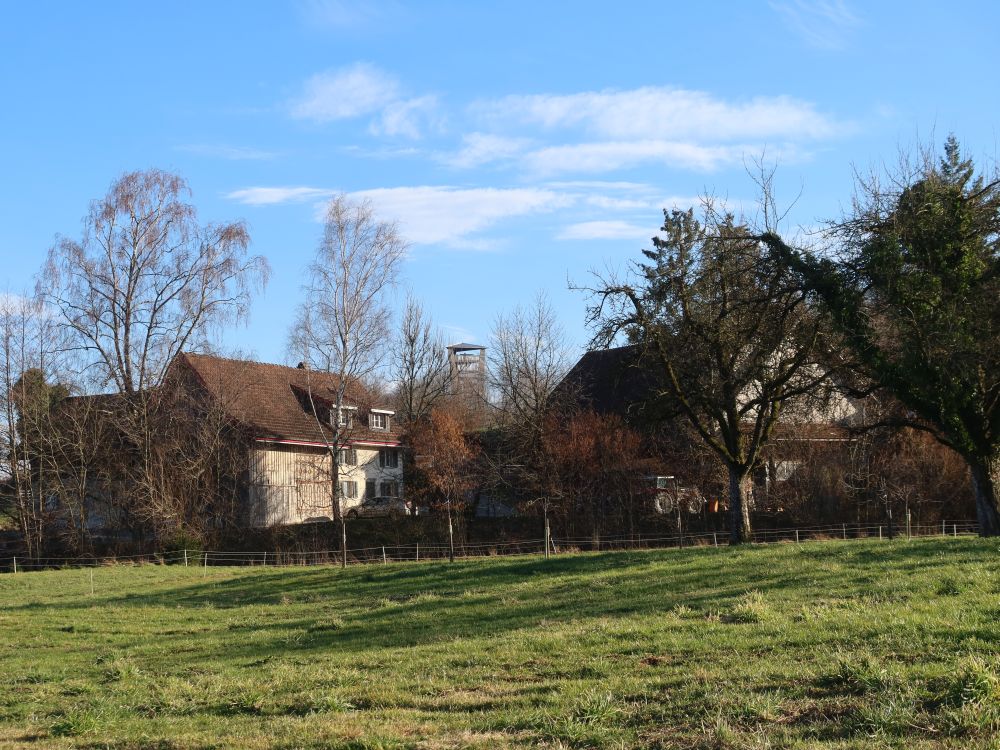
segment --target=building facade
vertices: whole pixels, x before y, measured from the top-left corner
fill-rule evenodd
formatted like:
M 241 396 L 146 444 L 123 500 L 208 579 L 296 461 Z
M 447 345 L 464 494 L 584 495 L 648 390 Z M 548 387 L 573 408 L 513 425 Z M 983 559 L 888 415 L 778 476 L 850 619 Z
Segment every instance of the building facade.
M 244 477 L 248 525 L 267 526 L 335 519 L 335 502 L 339 502 L 341 512 L 347 514 L 368 498 L 404 496 L 402 454 L 394 411 L 359 383 L 346 384 L 338 416 L 336 407 L 339 382 L 335 375 L 296 367 L 184 353 L 177 364 L 195 375 L 195 380 L 238 427 L 248 444 L 248 464 Z M 337 462 L 336 480 L 332 462 L 335 454 Z

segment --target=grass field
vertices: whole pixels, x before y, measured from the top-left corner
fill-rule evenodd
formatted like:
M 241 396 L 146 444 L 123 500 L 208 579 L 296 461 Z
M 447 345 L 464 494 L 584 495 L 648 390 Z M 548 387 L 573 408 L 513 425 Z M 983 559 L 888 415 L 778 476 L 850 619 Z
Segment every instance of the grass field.
M 547 561 L 531 558 L 339 568 L 264 568 L 104 567 L 90 570 L 0 575 L 0 747 L 158 748 L 328 748 L 593 747 L 598 748 L 911 747 L 997 748 L 1000 729 L 1000 543 L 967 538 L 912 541 L 830 542 L 745 548 L 575 555 Z

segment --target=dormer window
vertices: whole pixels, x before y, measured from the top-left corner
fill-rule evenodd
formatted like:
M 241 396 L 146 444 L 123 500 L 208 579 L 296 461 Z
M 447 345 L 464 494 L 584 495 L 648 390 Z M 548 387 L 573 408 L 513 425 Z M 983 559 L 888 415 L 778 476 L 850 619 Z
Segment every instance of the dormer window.
M 356 411 L 356 407 L 350 406 L 341 406 L 338 415 L 339 415 L 338 422 L 340 427 L 352 428 L 354 425 L 354 412 Z
M 393 411 L 376 409 L 372 409 L 369 414 L 369 427 L 373 430 L 384 430 L 386 431 L 390 429 L 390 418 L 394 413 Z

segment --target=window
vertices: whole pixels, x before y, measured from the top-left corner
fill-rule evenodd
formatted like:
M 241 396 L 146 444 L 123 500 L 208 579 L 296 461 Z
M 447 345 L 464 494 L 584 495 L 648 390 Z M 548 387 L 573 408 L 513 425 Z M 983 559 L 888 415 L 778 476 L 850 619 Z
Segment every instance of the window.
M 355 407 L 342 406 L 339 411 L 339 426 L 350 428 L 354 426 L 354 415 Z
M 380 483 L 380 494 L 383 496 L 395 497 L 399 496 L 399 483 L 394 481 L 386 481 Z
M 357 481 L 340 481 L 341 496 L 348 499 L 353 499 L 357 498 L 358 486 Z
M 373 498 L 377 496 L 377 485 L 376 481 L 372 480 L 367 480 L 365 490 L 365 498 Z
M 373 412 L 369 416 L 369 425 L 371 429 L 384 430 L 389 430 L 389 415 L 385 413 Z
M 337 458 L 338 466 L 357 466 L 357 453 L 355 449 L 349 448 L 338 449 Z
M 397 449 L 391 448 L 385 448 L 379 450 L 379 466 L 382 468 L 398 468 L 399 464 L 399 453 Z

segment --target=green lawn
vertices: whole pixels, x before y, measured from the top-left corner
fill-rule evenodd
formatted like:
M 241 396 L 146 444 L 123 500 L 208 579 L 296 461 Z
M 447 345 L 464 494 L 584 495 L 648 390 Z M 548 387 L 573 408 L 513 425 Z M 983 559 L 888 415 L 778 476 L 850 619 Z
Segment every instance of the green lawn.
M 173 748 L 333 748 L 596 747 L 600 748 L 889 747 L 1000 748 L 1000 602 L 1000 544 L 992 540 L 934 539 L 914 541 L 826 542 L 792 545 L 584 555 L 380 566 L 288 568 L 107 567 L 88 569 L 0 575 L 0 747 Z

